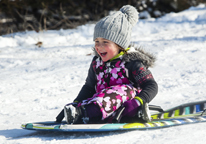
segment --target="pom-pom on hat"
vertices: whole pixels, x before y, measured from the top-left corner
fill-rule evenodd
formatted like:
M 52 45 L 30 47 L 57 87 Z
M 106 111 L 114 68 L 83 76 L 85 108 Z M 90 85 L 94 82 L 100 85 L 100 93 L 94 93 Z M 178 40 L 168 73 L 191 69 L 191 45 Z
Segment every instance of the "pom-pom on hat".
M 113 14 L 106 17 L 97 22 L 97 23 L 94 29 L 94 33 L 93 40 L 94 40 L 99 37 L 101 37 L 111 41 L 117 44 L 123 48 L 125 49 L 128 48 L 129 45 L 131 40 L 131 34 L 132 28 L 138 21 L 139 16 L 137 15 L 139 14 L 136 9 L 133 6 L 127 5 L 125 6 L 124 6 L 118 11 Z

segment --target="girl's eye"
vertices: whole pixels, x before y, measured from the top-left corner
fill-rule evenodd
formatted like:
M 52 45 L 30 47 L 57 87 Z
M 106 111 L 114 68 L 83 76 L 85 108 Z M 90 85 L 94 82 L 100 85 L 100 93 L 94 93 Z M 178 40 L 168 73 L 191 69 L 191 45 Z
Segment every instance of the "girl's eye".
M 104 41 L 104 43 L 109 43 L 106 41 Z

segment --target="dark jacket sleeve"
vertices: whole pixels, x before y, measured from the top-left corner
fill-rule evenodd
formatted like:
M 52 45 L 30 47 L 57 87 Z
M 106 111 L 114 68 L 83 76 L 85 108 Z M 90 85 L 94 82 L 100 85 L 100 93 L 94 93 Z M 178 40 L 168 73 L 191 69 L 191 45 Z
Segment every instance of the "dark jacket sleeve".
M 92 63 L 91 62 L 90 67 L 88 72 L 88 76 L 87 76 L 85 84 L 83 86 L 80 91 L 78 95 L 74 100 L 75 101 L 82 102 L 80 101 L 84 100 L 88 98 L 91 98 L 96 92 L 95 88 L 96 80 L 95 73 L 93 69 Z M 96 57 L 94 57 L 92 61 L 93 62 Z
M 158 86 L 156 82 L 153 77 L 152 73 L 139 61 L 132 61 L 131 63 L 130 61 L 129 67 L 133 67 L 131 68 L 133 69 L 129 70 L 129 76 L 133 82 L 135 86 L 136 87 L 140 87 L 141 91 L 139 95 L 138 96 L 145 102 L 149 103 L 156 95 L 158 91 Z

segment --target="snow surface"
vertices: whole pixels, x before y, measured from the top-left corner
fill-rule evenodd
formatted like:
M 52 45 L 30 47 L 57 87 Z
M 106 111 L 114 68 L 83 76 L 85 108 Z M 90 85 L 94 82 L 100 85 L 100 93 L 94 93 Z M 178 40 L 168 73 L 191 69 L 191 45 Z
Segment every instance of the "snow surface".
M 56 115 L 59 113 L 65 104 L 71 102 L 77 95 L 81 87 L 84 83 L 91 60 L 93 56 L 88 54 L 92 53 L 92 48 L 94 44 L 92 39 L 94 24 L 87 24 L 74 29 L 54 31 L 46 31 L 38 33 L 34 32 L 27 32 L 17 33 L 10 35 L 0 36 L 0 143 L 27 143 L 31 144 L 44 143 L 73 143 L 77 144 L 81 143 L 98 144 L 112 143 L 125 144 L 134 144 L 138 143 L 145 144 L 161 144 L 165 143 L 170 144 L 179 143 L 196 144 L 205 143 L 206 139 L 205 132 L 206 123 L 195 124 L 168 128 L 148 131 L 107 132 L 101 133 L 49 133 L 24 130 L 20 128 L 21 124 L 27 122 L 55 120 Z M 133 44 L 142 46 L 146 50 L 151 52 L 157 56 L 156 66 L 151 70 L 159 86 L 159 93 L 151 103 L 152 104 L 160 105 L 165 109 L 187 102 L 206 100 L 206 8 L 203 4 L 178 13 L 171 13 L 159 19 L 154 19 L 140 20 L 133 30 L 132 37 Z M 34 44 L 41 42 L 44 44 L 40 48 Z

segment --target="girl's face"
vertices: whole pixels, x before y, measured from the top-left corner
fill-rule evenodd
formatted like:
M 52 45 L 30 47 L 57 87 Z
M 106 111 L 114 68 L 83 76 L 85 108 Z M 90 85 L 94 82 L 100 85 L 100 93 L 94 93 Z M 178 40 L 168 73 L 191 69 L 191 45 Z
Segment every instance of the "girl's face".
M 103 61 L 105 62 L 111 59 L 119 53 L 119 49 L 118 45 L 111 41 L 100 37 L 99 37 L 95 39 L 95 48 L 97 52 L 100 56 Z

